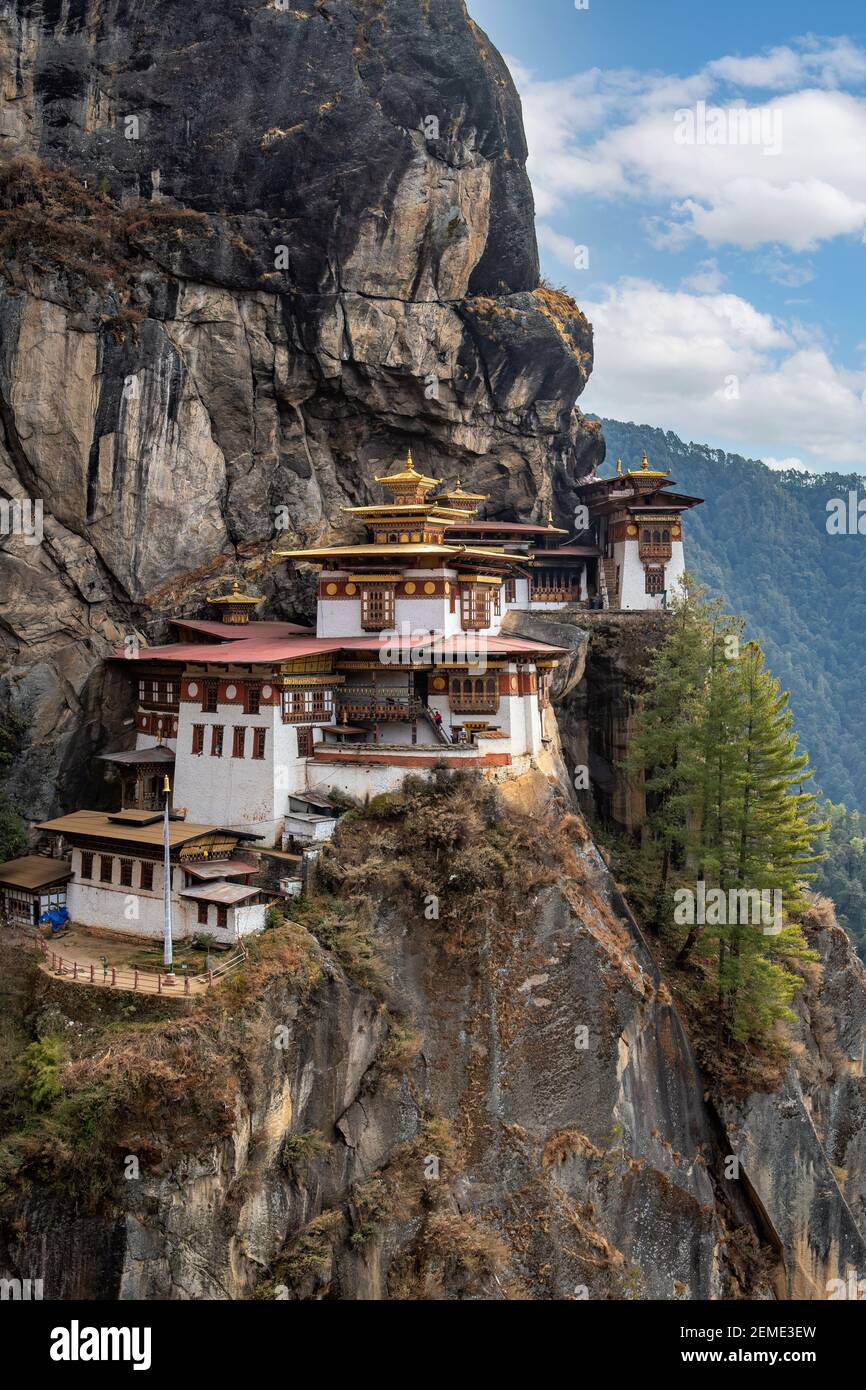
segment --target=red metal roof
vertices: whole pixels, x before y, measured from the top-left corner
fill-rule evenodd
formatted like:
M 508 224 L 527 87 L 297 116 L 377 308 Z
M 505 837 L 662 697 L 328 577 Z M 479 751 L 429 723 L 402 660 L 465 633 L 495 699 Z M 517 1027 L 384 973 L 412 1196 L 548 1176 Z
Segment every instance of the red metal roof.
M 228 642 L 243 640 L 254 637 L 278 639 L 289 636 L 314 634 L 315 628 L 286 622 L 272 621 L 251 622 L 235 625 L 218 621 L 192 620 L 178 618 L 169 620 L 174 627 L 181 627 Z
M 397 646 L 400 651 L 409 651 L 435 643 L 437 651 L 456 654 L 468 647 L 473 651 L 486 649 L 490 654 L 549 652 L 564 650 L 540 643 L 531 643 L 515 637 L 488 636 L 481 638 L 473 634 L 460 634 L 446 638 L 413 631 L 411 635 L 328 638 L 289 638 L 279 641 L 256 638 L 241 639 L 227 644 L 181 643 L 163 647 L 141 649 L 138 660 L 214 665 L 272 664 L 300 659 L 307 656 L 345 651 L 376 651 Z M 121 652 L 115 652 L 113 659 L 131 661 Z

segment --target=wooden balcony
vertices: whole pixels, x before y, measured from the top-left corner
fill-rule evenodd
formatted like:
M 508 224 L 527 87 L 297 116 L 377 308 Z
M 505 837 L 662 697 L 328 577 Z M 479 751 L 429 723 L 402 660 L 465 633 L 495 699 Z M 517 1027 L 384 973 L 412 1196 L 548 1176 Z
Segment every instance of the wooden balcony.
M 345 701 L 338 703 L 336 723 L 342 723 L 345 715 L 346 721 L 351 723 L 378 722 L 408 722 L 416 720 L 420 717 L 422 708 L 420 701 L 407 698 L 400 698 L 384 700 L 380 698 L 375 700 Z
M 449 709 L 455 713 L 498 713 L 500 706 L 499 696 L 476 696 L 456 694 L 450 694 L 449 699 Z

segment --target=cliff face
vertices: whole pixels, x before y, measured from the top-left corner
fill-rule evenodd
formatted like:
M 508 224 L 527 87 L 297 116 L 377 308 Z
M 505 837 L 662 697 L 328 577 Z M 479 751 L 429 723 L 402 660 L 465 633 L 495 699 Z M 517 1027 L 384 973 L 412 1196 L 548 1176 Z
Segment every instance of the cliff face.
M 725 1091 L 703 1075 L 672 994 L 595 845 L 545 777 L 533 773 L 499 797 L 492 788 L 460 780 L 384 799 L 344 821 L 302 925 L 266 934 L 244 978 L 187 1014 L 176 1003 L 173 1021 L 129 1022 L 134 1004 L 39 976 L 20 1001 L 42 1034 L 62 1032 L 71 1053 L 61 1102 L 0 1144 L 0 1265 L 5 1275 L 44 1278 L 47 1298 L 622 1299 L 827 1298 L 834 1280 L 864 1268 L 866 975 L 825 909 L 808 926 L 823 969 L 809 968 L 786 1072 L 758 1090 Z M 89 1119 L 86 1145 L 69 1131 L 70 1115 Z
M 29 725 L 28 743 L 9 792 L 35 818 L 94 794 L 86 773 L 93 750 L 118 733 L 126 711 L 98 668 L 99 659 L 129 630 L 157 639 L 166 613 L 200 611 L 206 586 L 240 561 L 265 589 L 273 615 L 309 614 L 309 586 L 265 561 L 271 540 L 311 542 L 327 535 L 342 505 L 372 501 L 371 480 L 411 445 L 421 467 L 493 495 L 497 511 L 542 518 L 603 455 L 600 435 L 573 407 L 591 368 L 591 329 L 566 297 L 540 288 L 519 101 L 504 63 L 458 0 L 299 0 L 297 5 L 191 7 L 180 0 L 43 4 L 0 2 L 0 202 L 7 212 L 0 243 L 0 492 L 45 500 L 45 542 L 5 537 L 0 555 L 4 600 L 0 692 Z

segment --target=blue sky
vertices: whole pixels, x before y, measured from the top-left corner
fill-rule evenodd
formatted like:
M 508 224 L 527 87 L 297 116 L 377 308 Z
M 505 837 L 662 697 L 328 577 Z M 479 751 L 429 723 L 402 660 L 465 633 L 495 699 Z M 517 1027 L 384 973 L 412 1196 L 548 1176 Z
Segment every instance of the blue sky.
M 471 15 L 505 55 L 523 98 L 543 269 L 548 278 L 573 293 L 596 330 L 596 369 L 580 404 L 586 410 L 672 429 L 683 436 L 784 465 L 866 473 L 866 294 L 866 5 L 860 0 L 826 0 L 819 6 L 799 0 L 729 0 L 723 5 L 684 5 L 681 0 L 591 0 L 584 11 L 568 0 L 468 0 Z

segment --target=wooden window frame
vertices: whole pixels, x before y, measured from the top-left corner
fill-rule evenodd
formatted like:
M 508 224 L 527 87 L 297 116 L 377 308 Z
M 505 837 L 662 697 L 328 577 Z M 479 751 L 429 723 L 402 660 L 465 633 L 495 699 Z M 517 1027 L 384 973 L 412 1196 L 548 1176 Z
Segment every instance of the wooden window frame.
M 245 751 L 247 726 L 233 726 L 232 758 L 241 760 L 245 758 Z
M 221 758 L 224 753 L 224 726 L 220 725 L 211 725 L 211 756 Z
M 228 926 L 228 907 L 222 904 L 217 904 L 217 919 L 216 923 L 217 929 L 225 930 Z
M 114 880 L 114 855 L 100 855 L 100 867 L 99 882 L 105 884 L 112 884 Z
M 313 726 L 309 725 L 305 726 L 297 725 L 298 758 L 305 758 L 313 756 L 315 746 L 313 732 Z
M 205 926 L 209 925 L 209 912 L 210 904 L 201 900 L 198 902 L 197 915 L 197 924 L 201 926 Z
M 154 887 L 154 863 L 151 861 L 141 861 L 140 865 L 139 884 L 141 891 L 152 892 Z
M 218 710 L 219 698 L 219 681 L 211 679 L 207 679 L 203 681 L 202 700 L 202 712 L 209 713 L 216 713 Z
M 364 630 L 378 632 L 394 627 L 396 620 L 396 585 L 391 584 L 363 584 L 361 590 L 361 625 Z
M 462 586 L 461 593 L 461 623 L 464 631 L 481 631 L 491 626 L 492 609 L 490 587 L 486 585 L 471 584 Z
M 194 724 L 192 727 L 192 742 L 191 751 L 193 756 L 200 756 L 204 754 L 205 732 L 205 725 L 201 724 Z
M 126 857 L 120 857 L 119 884 L 122 887 L 132 888 L 133 884 L 133 876 L 134 860 Z
M 256 682 L 251 682 L 246 685 L 245 690 L 245 712 L 250 715 L 259 715 L 261 710 L 261 685 Z
M 82 851 L 81 856 L 81 880 L 93 881 L 94 852 L 90 851 Z
M 252 760 L 264 760 L 266 755 L 266 746 L 267 728 L 253 728 L 253 739 Z
M 516 602 L 516 579 L 512 577 L 504 579 L 504 599 L 506 603 L 511 603 Z

